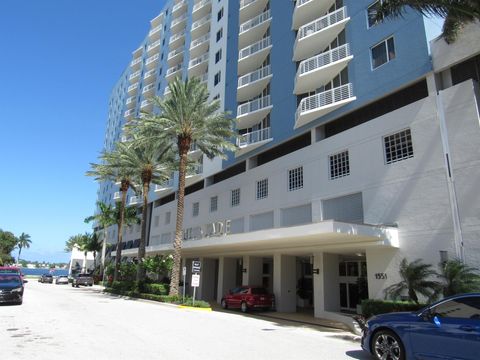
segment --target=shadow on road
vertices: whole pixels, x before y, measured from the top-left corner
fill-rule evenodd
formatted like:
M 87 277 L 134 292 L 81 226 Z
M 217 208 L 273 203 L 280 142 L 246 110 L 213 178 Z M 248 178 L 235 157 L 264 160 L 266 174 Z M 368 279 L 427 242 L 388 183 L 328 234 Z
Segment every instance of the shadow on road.
M 372 360 L 373 358 L 366 352 L 362 350 L 356 350 L 352 351 L 348 351 L 344 354 L 346 354 L 348 358 L 363 360 Z

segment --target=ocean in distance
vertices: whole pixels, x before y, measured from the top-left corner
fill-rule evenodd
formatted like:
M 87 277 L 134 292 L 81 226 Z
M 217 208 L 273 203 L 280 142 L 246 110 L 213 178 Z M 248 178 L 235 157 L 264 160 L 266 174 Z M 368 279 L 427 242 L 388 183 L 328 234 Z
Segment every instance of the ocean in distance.
M 35 276 L 40 276 L 44 274 L 50 274 L 54 276 L 68 275 L 68 269 L 58 269 L 38 268 L 23 268 L 22 266 L 21 270 L 24 275 Z

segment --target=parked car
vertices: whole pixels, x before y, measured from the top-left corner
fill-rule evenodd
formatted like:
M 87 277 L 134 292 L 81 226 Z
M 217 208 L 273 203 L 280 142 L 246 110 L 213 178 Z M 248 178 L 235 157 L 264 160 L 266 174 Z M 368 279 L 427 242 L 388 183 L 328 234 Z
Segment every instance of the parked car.
M 73 277 L 72 286 L 73 287 L 79 287 L 79 285 L 89 286 L 93 286 L 94 281 L 92 276 L 89 274 L 83 273 L 85 274 L 78 274 Z
M 56 277 L 55 282 L 55 284 L 68 284 L 69 280 L 68 281 L 68 276 L 62 275 L 64 276 L 60 276 Z
M 22 304 L 23 298 L 24 288 L 23 281 L 20 275 L 13 273 L 0 273 L 0 303 L 11 303 Z
M 50 274 L 42 274 L 38 281 L 41 283 L 48 283 L 52 284 L 53 282 L 53 276 Z
M 453 359 L 474 360 L 479 359 L 480 345 L 480 293 L 458 295 L 446 298 L 427 307 L 417 312 L 392 313 L 379 315 L 370 318 L 367 322 L 362 339 L 362 348 L 373 355 L 375 359 L 399 360 L 412 359 Z
M 221 299 L 221 304 L 224 309 L 231 308 L 240 308 L 242 312 L 246 312 L 252 309 L 262 309 L 266 310 L 275 308 L 275 300 L 274 295 L 269 293 L 268 290 L 263 287 L 257 286 L 243 286 L 231 290 Z

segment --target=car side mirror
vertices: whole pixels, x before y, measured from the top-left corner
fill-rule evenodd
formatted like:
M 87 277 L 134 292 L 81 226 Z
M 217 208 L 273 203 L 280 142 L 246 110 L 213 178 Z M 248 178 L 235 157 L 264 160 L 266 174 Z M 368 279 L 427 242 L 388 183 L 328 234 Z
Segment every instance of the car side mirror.
M 28 280 L 24 279 L 23 282 L 24 283 L 28 283 Z
M 431 308 L 427 309 L 421 314 L 421 318 L 425 321 L 429 322 L 432 321 L 433 315 Z

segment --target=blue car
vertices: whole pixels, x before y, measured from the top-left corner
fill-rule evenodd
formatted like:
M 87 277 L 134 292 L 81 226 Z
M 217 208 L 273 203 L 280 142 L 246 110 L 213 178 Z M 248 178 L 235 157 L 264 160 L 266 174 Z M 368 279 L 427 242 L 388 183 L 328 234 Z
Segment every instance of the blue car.
M 375 316 L 368 320 L 362 339 L 362 348 L 379 360 L 395 360 L 416 359 L 420 360 L 441 359 L 476 360 L 480 359 L 480 293 L 470 293 L 445 298 L 417 312 L 384 314 Z

